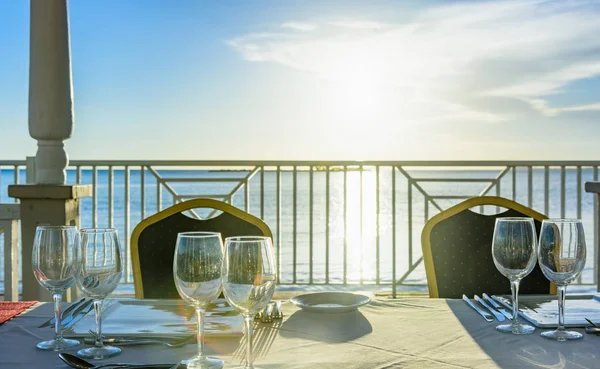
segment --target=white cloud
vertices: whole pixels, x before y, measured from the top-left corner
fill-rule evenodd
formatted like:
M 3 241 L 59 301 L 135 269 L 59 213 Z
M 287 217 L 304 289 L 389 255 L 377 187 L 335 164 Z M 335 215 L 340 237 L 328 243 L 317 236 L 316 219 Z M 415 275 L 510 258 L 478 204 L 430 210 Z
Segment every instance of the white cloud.
M 588 1 L 499 1 L 467 2 L 441 6 L 416 12 L 410 21 L 394 25 L 368 20 L 325 21 L 317 26 L 293 22 L 286 23 L 290 29 L 315 32 L 285 32 L 267 37 L 245 35 L 228 43 L 248 60 L 281 64 L 326 78 L 356 81 L 363 85 L 379 85 L 399 91 L 404 101 L 413 101 L 416 95 L 438 102 L 440 106 L 453 107 L 448 115 L 472 120 L 495 121 L 506 119 L 502 112 L 492 111 L 490 101 L 507 98 L 527 102 L 544 117 L 585 110 L 598 111 L 599 104 L 576 104 L 561 108 L 549 106 L 544 96 L 565 93 L 571 83 L 600 75 L 600 4 Z
M 374 21 L 346 20 L 340 21 L 334 21 L 327 23 L 333 26 L 345 28 L 364 29 L 368 29 L 377 30 L 389 27 L 387 24 L 379 22 Z
M 316 29 L 317 27 L 316 25 L 307 23 L 290 21 L 292 22 L 287 22 L 282 24 L 281 27 L 284 28 L 294 29 L 295 30 L 308 32 L 306 31 L 312 31 Z
M 556 116 L 561 113 L 570 112 L 597 111 L 600 111 L 600 103 L 588 104 L 555 108 L 549 106 L 546 100 L 540 99 L 533 99 L 528 101 L 531 105 L 535 109 L 541 113 L 545 116 L 550 117 Z

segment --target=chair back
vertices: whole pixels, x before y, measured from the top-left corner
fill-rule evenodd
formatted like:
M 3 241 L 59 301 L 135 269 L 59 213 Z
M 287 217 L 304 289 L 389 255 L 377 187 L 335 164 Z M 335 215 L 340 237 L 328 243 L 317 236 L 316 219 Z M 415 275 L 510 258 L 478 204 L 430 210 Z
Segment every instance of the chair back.
M 537 235 L 539 235 L 542 221 L 548 217 L 516 202 L 504 198 L 484 196 L 472 198 L 439 213 L 427 222 L 422 233 L 422 246 L 430 297 L 461 298 L 463 293 L 472 298 L 474 294 L 502 295 L 511 294 L 510 284 L 507 278 L 500 273 L 495 266 L 491 252 L 493 235 L 496 219 L 500 217 L 530 217 L 534 219 Z M 519 294 L 542 294 L 555 293 L 556 287 L 547 280 L 536 262 L 534 270 L 522 280 L 519 290 Z M 492 215 L 486 215 L 475 212 L 469 209 L 481 205 L 490 205 L 505 208 L 504 212 Z
M 220 232 L 223 240 L 228 237 L 249 235 L 272 237 L 272 233 L 264 221 L 233 206 L 217 200 L 204 198 L 199 198 L 180 203 L 163 210 L 141 221 L 134 229 L 131 239 L 131 255 L 136 298 L 175 299 L 180 299 L 173 280 L 173 264 L 175 247 L 178 233 L 194 231 Z M 186 216 L 183 212 L 200 208 L 207 208 L 222 211 L 221 215 L 208 219 L 196 219 Z

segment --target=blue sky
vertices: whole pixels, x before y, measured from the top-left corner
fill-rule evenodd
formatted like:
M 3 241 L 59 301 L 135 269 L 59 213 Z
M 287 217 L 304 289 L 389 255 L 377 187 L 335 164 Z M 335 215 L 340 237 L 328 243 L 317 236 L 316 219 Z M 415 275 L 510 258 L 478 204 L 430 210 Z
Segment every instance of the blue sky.
M 66 143 L 71 159 L 295 159 L 318 160 L 507 159 L 599 159 L 600 137 L 600 4 L 589 1 L 487 1 L 483 2 L 395 1 L 252 1 L 74 0 L 69 3 L 75 112 L 75 134 Z M 0 1 L 0 159 L 16 159 L 35 154 L 36 142 L 28 136 L 27 116 L 29 1 Z

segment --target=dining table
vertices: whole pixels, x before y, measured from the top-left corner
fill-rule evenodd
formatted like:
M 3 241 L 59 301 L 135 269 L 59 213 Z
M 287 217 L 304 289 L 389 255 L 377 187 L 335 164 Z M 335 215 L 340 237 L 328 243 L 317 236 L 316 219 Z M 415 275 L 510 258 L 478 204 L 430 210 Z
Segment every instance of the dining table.
M 536 329 L 532 335 L 515 335 L 496 332 L 495 327 L 499 322 L 487 322 L 462 300 L 409 297 L 395 299 L 376 297 L 368 304 L 355 311 L 332 314 L 307 312 L 286 301 L 281 305 L 285 318 L 269 323 L 255 322 L 254 339 L 255 366 L 266 369 L 277 368 L 329 368 L 360 369 L 409 368 L 419 369 L 438 368 L 550 368 L 555 369 L 578 368 L 600 368 L 600 337 L 585 333 L 582 340 L 566 342 L 551 341 L 540 337 L 541 329 Z M 49 368 L 69 368 L 58 358 L 58 353 L 38 350 L 35 345 L 42 340 L 53 338 L 53 329 L 38 327 L 52 315 L 52 304 L 40 303 L 0 326 L 0 368 L 24 369 Z M 119 356 L 94 363 L 98 364 L 111 362 L 152 363 L 175 363 L 194 356 L 198 346 L 193 342 L 182 347 L 172 348 L 161 345 L 124 346 Z M 208 335 L 206 339 L 205 349 L 208 354 L 223 359 L 227 369 L 245 361 L 245 337 L 212 337 Z M 66 352 L 75 353 L 77 348 Z

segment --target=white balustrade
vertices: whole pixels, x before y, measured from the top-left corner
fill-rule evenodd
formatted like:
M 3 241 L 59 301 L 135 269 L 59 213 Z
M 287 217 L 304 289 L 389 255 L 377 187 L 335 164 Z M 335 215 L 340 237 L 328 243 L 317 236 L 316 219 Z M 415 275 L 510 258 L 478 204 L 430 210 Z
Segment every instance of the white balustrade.
M 169 205 L 195 197 L 210 197 L 230 203 L 265 219 L 271 226 L 280 267 L 281 284 L 351 284 L 378 285 L 395 291 L 397 287 L 425 289 L 419 238 L 424 221 L 454 203 L 473 196 L 496 195 L 512 199 L 553 217 L 570 216 L 584 218 L 589 244 L 599 240 L 598 206 L 591 208 L 592 195 L 583 193 L 584 181 L 597 180 L 600 161 L 383 161 L 358 162 L 348 161 L 330 162 L 308 161 L 224 161 L 72 160 L 69 166 L 70 184 L 92 184 L 94 197 L 81 205 L 82 226 L 118 227 L 127 258 L 130 232 L 138 221 Z M 588 267 L 577 283 L 585 289 L 597 284 L 600 255 L 597 248 L 589 251 Z M 13 168 L 26 162 L 0 161 L 0 166 Z M 123 291 L 132 281 L 131 273 L 125 273 Z M 356 270 L 356 258 L 367 261 Z
M 19 281 L 19 273 L 20 269 L 19 264 L 19 245 L 18 224 L 20 216 L 19 204 L 0 204 L 0 232 L 4 232 L 4 301 L 19 301 L 18 285 Z

